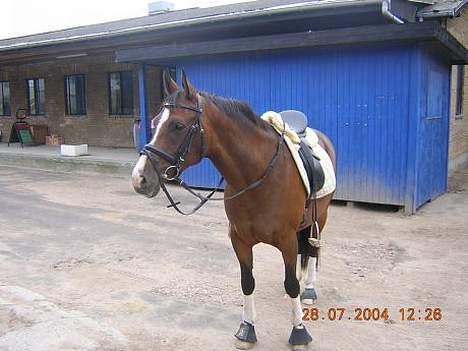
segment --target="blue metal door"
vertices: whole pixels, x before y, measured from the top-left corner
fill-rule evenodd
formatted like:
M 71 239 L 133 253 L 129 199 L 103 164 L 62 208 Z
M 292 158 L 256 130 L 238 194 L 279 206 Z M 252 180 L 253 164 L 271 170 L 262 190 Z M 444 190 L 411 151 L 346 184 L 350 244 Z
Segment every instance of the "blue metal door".
M 407 140 L 410 52 L 408 46 L 401 45 L 387 46 L 369 46 L 292 50 L 285 52 L 246 54 L 189 59 L 178 62 L 178 69 L 183 67 L 196 87 L 215 94 L 247 101 L 258 114 L 271 110 L 299 109 L 305 112 L 309 119 L 309 125 L 325 132 L 333 141 L 338 153 L 337 192 L 334 198 L 358 201 L 404 205 L 407 159 Z M 218 173 L 206 163 L 201 166 L 187 171 L 185 176 L 188 183 L 199 186 L 210 186 Z
M 419 141 L 418 152 L 418 165 L 417 169 L 418 175 L 416 203 L 417 207 L 445 192 L 447 187 L 447 175 L 449 108 L 449 66 L 426 53 L 423 56 L 423 69 L 421 82 L 422 86 L 422 104 L 418 137 Z

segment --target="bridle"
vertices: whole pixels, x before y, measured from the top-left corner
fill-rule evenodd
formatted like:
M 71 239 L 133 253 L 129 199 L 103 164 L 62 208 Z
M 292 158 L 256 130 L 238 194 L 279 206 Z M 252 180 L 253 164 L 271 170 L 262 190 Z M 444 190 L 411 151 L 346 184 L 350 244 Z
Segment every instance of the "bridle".
M 159 179 L 160 186 L 170 203 L 167 207 L 172 207 L 179 213 L 183 215 L 191 215 L 200 209 L 204 204 L 210 200 L 214 201 L 231 200 L 236 198 L 262 184 L 273 168 L 278 158 L 281 147 L 284 141 L 285 129 L 285 123 L 277 144 L 276 151 L 262 176 L 236 193 L 228 197 L 224 197 L 214 198 L 212 197 L 224 181 L 224 177 L 221 176 L 216 187 L 207 195 L 203 195 L 196 192 L 180 178 L 181 169 L 185 161 L 185 157 L 191 150 L 195 136 L 200 135 L 200 150 L 198 162 L 202 160 L 204 156 L 204 129 L 201 122 L 203 111 L 200 107 L 197 100 L 197 106 L 193 107 L 174 103 L 164 103 L 161 107 L 171 109 L 182 109 L 192 111 L 196 113 L 194 121 L 188 128 L 189 129 L 178 148 L 174 156 L 166 151 L 159 148 L 148 143 L 140 150 L 140 155 L 145 155 L 149 160 Z M 174 201 L 165 184 L 165 181 L 172 181 L 181 186 L 191 194 L 199 199 L 199 203 L 192 210 L 185 212 L 179 208 L 180 202 Z M 163 159 L 170 164 L 161 174 L 158 167 L 158 162 L 155 156 Z M 173 169 L 175 174 L 170 175 Z
M 165 103 L 161 107 L 170 109 L 172 108 L 183 109 L 195 112 L 196 113 L 194 121 L 189 128 L 177 150 L 175 155 L 172 155 L 164 150 L 150 144 L 146 144 L 140 154 L 145 154 L 151 161 L 151 155 L 155 155 L 167 161 L 169 165 L 162 174 L 163 178 L 168 181 L 176 181 L 180 174 L 180 171 L 185 161 L 185 157 L 191 150 L 193 143 L 194 136 L 198 130 L 199 132 L 201 143 L 199 161 L 204 157 L 203 152 L 204 152 L 203 139 L 204 130 L 201 125 L 201 117 L 203 110 L 198 107 L 192 107 L 184 105 Z M 171 177 L 170 173 L 173 171 L 175 172 Z

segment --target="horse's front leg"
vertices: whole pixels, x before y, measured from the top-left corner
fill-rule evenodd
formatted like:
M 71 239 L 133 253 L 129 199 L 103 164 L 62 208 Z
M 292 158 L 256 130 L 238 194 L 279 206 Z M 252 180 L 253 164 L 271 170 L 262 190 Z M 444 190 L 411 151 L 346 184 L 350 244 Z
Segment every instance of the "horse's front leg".
M 239 240 L 235 233 L 231 232 L 231 241 L 240 265 L 241 277 L 241 284 L 243 295 L 243 309 L 242 320 L 239 329 L 235 335 L 236 339 L 235 345 L 237 349 L 245 350 L 253 347 L 257 341 L 255 330 L 255 322 L 256 316 L 253 293 L 255 288 L 255 282 L 252 271 L 253 267 L 253 258 L 252 245 L 249 245 Z
M 296 240 L 287 240 L 283 247 L 279 247 L 282 253 L 285 267 L 285 278 L 284 285 L 286 292 L 290 298 L 292 313 L 292 320 L 293 328 L 288 342 L 293 346 L 293 349 L 297 350 L 305 348 L 306 345 L 312 341 L 312 338 L 305 327 L 302 322 L 302 309 L 300 297 L 300 285 L 296 275 L 296 260 L 298 251 L 297 242 Z M 292 234 L 290 237 L 295 238 Z

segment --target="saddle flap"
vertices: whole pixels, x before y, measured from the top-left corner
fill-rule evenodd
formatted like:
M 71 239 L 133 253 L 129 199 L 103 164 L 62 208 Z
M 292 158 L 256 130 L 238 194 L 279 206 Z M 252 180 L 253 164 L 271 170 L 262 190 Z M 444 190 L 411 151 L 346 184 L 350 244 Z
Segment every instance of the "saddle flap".
M 303 163 L 304 167 L 306 171 L 309 182 L 312 195 L 316 193 L 324 186 L 325 180 L 325 174 L 319 159 L 313 155 L 312 151 L 306 143 L 301 139 L 299 154 Z

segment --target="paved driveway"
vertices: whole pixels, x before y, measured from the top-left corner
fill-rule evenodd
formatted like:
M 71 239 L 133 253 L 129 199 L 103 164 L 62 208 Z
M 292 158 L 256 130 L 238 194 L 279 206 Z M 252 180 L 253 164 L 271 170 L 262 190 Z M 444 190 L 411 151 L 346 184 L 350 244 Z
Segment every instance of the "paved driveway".
M 62 351 L 67 350 L 229 350 L 234 348 L 232 335 L 238 326 L 242 301 L 239 289 L 239 271 L 227 234 L 227 223 L 221 204 L 210 204 L 197 215 L 187 218 L 166 209 L 162 198 L 148 200 L 132 192 L 129 179 L 71 175 L 21 169 L 0 166 L 0 350 Z M 468 302 L 468 192 L 460 191 L 442 196 L 412 217 L 380 208 L 332 206 L 325 238 L 319 288 L 319 320 L 306 322 L 314 338 L 310 350 L 468 350 L 467 320 Z M 283 298 L 283 268 L 279 252 L 272 248 L 259 245 L 255 251 L 258 350 L 288 350 L 287 341 L 290 330 L 288 301 Z M 389 320 L 354 320 L 356 308 L 388 308 Z M 442 320 L 425 321 L 426 309 L 441 308 Z M 346 309 L 342 320 L 330 320 L 328 312 L 338 308 Z M 415 321 L 402 321 L 399 308 L 405 308 L 405 317 L 415 308 Z M 176 188 L 175 193 L 184 198 Z

